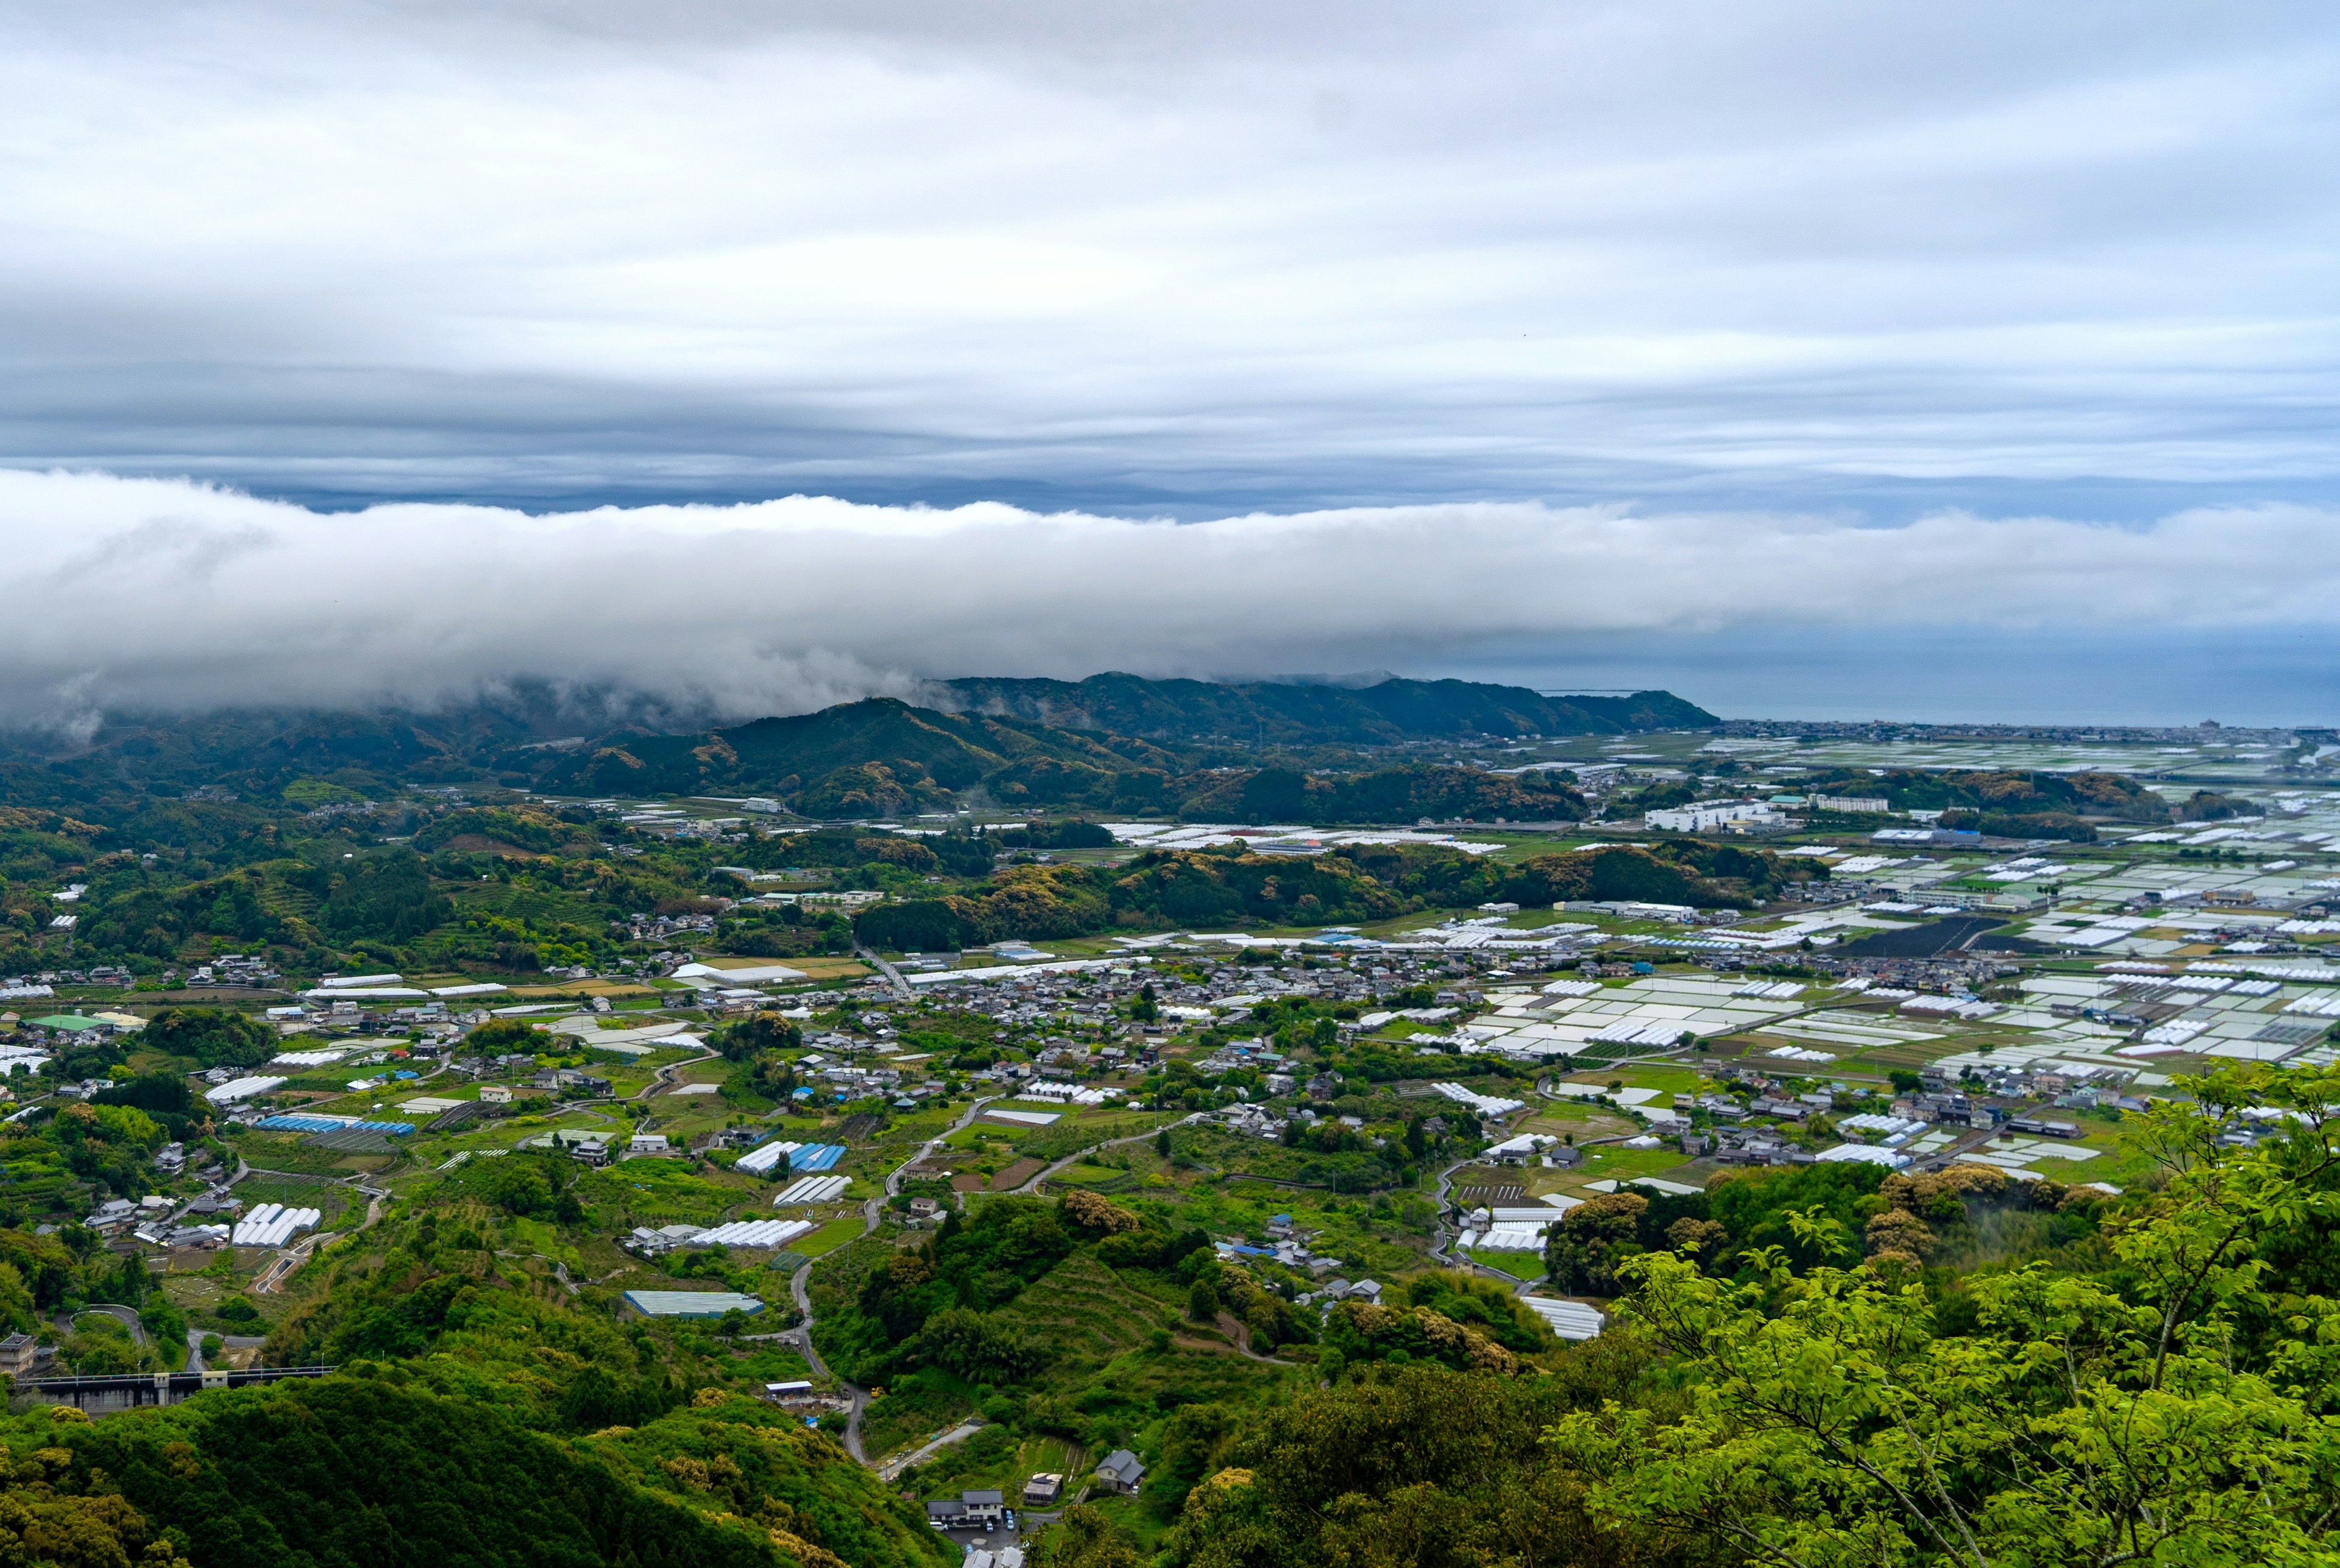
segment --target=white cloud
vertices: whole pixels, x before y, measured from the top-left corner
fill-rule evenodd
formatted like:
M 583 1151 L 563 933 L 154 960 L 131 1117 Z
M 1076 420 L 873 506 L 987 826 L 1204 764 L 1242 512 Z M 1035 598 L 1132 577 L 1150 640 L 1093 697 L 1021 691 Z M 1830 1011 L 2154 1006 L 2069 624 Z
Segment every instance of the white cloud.
M 1586 633 L 1829 627 L 2295 627 L 2340 621 L 2340 529 L 2332 511 L 2285 506 L 2188 511 L 2138 527 L 1943 512 L 1896 529 L 1817 516 L 1482 504 L 1355 509 L 1180 523 L 978 505 L 946 511 L 877 507 L 804 497 L 733 507 L 607 508 L 558 515 L 417 502 L 329 514 L 183 481 L 0 471 L 0 543 L 16 588 L 0 632 L 0 716 L 63 724 L 96 710 L 279 703 L 435 702 L 525 677 L 649 692 L 740 717 L 807 709 L 877 691 L 917 696 L 921 680 L 972 673 L 1081 676 L 1113 668 L 1161 675 L 1424 665 L 1496 640 Z
M 1353 6 L 741 4 L 304 6 L 228 0 L 149 8 L 15 7 L 0 33 L 0 461 L 198 475 L 304 496 L 994 495 L 1189 506 L 1465 495 L 1839 494 L 1878 484 L 2144 484 L 2257 499 L 2333 473 L 2336 23 L 2325 6 L 2065 8 L 1612 4 Z

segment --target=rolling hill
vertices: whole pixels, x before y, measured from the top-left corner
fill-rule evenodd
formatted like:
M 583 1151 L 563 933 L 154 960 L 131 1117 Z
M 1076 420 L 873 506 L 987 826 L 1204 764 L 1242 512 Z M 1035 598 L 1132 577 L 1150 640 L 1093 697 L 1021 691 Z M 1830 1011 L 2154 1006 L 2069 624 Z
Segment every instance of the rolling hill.
M 1625 697 L 1548 697 L 1528 689 L 1450 680 L 1427 681 L 1394 678 L 1366 687 L 1268 683 L 1222 684 L 1185 680 L 1156 680 L 1109 672 L 1076 683 L 1045 680 L 967 679 L 946 683 L 968 711 L 1081 730 L 1100 731 L 1165 744 L 1231 743 L 1240 745 L 1384 745 L 1485 735 L 1548 737 L 1716 727 L 1717 717 L 1662 690 Z

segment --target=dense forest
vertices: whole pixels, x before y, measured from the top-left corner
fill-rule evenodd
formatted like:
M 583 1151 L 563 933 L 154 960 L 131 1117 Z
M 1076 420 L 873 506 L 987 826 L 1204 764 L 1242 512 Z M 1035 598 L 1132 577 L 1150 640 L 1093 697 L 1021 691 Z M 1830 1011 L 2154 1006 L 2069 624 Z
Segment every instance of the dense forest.
M 2199 1104 L 2154 1112 L 2166 1186 L 2118 1203 L 1968 1166 L 1895 1188 L 1849 1173 L 1727 1181 L 1663 1220 L 1664 1194 L 1611 1206 L 1553 1244 L 1578 1266 L 1613 1271 L 1626 1327 L 1524 1376 L 1380 1363 L 1225 1434 L 1201 1466 L 1169 1539 L 1169 1561 L 1205 1568 L 1313 1562 L 1659 1564 L 2322 1563 L 2334 1562 L 2340 1461 L 2328 1338 L 2340 1315 L 2329 1269 L 2340 1158 L 2329 1119 L 2340 1085 L 2329 1075 L 2260 1075 L 2201 1083 Z M 2299 1115 L 2284 1138 L 2252 1150 L 2220 1141 L 2227 1116 L 2254 1103 Z
M 872 943 L 903 950 L 925 950 L 1012 938 L 1068 937 L 1112 928 L 1160 929 L 1249 923 L 1300 924 L 1378 920 L 1424 908 L 1470 907 L 1492 900 L 1544 906 L 1569 900 L 1634 900 L 1712 908 L 1742 906 L 1774 896 L 1790 882 L 1826 878 L 1826 867 L 1736 847 L 1682 840 L 1502 861 L 1431 846 L 1361 847 L 1313 858 L 1260 856 L 1236 850 L 1153 851 L 1110 868 L 1012 867 L 996 873 L 987 892 L 900 901 L 862 914 L 856 927 Z
M 419 786 L 491 785 L 593 795 L 749 789 L 798 799 L 811 817 L 859 817 L 898 811 L 996 776 L 1003 795 L 1039 804 L 1159 800 L 1164 780 L 1185 771 L 1246 761 L 1266 749 L 1376 749 L 1429 741 L 1713 728 L 1715 717 L 1666 693 L 1551 700 L 1526 690 L 1456 681 L 1390 680 L 1361 689 L 1302 684 L 1228 686 L 1104 675 L 1082 683 L 975 680 L 934 685 L 922 706 L 883 698 L 728 727 L 662 700 L 619 692 L 522 684 L 471 703 L 429 711 L 226 710 L 190 718 L 113 716 L 86 741 L 39 731 L 0 736 L 0 799 L 15 806 L 55 808 L 109 794 L 176 794 L 191 790 L 267 799 L 292 787 L 312 807 Z

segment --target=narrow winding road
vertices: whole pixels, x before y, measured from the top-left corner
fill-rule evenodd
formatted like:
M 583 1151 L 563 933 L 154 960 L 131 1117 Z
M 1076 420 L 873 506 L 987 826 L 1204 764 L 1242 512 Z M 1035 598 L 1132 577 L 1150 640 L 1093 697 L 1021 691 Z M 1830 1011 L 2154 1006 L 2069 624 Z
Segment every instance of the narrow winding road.
M 1086 1147 L 1052 1164 L 1013 1190 L 1019 1195 L 1031 1195 L 1036 1193 L 1041 1185 L 1061 1171 L 1105 1149 L 1129 1144 L 1151 1141 L 1169 1127 L 1182 1126 L 1205 1118 L 1206 1113 L 1195 1112 L 1179 1120 L 1129 1136 L 1104 1141 Z
M 864 1236 L 873 1234 L 881 1222 L 886 1200 L 898 1194 L 903 1173 L 941 1146 L 950 1135 L 965 1128 L 979 1116 L 985 1107 L 1001 1097 L 976 1099 L 945 1133 L 919 1146 L 917 1151 L 886 1176 L 882 1195 L 869 1198 L 863 1204 Z M 808 1362 L 816 1380 L 832 1375 L 812 1343 L 814 1312 L 809 1295 L 809 1279 L 814 1265 L 809 1264 L 790 1275 L 791 1295 L 802 1320 L 789 1335 Z M 870 1463 L 864 1449 L 861 1433 L 862 1417 L 870 1398 L 867 1391 L 835 1374 L 852 1403 L 843 1444 L 854 1459 L 867 1466 Z
M 1525 1294 L 1528 1284 L 1502 1271 L 1479 1262 L 1468 1254 L 1454 1250 L 1451 1244 L 1454 1235 L 1446 1219 L 1452 1177 L 1454 1172 L 1474 1162 L 1465 1159 L 1449 1166 L 1439 1174 L 1436 1183 L 1438 1211 L 1437 1229 L 1430 1255 L 1452 1267 L 1462 1268 L 1476 1276 L 1497 1281 L 1514 1294 Z

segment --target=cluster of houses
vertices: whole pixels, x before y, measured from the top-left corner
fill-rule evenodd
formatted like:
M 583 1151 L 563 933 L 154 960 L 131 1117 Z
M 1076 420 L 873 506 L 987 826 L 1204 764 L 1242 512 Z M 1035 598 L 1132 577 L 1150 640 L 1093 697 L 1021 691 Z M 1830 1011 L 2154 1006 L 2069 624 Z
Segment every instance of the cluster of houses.
M 924 1505 L 929 1524 L 937 1531 L 988 1533 L 1016 1528 L 1013 1511 L 1002 1491 L 973 1488 L 952 1497 L 929 1501 Z M 1118 1448 L 1098 1464 L 1091 1477 L 1086 1492 L 1118 1495 L 1135 1495 L 1141 1488 L 1147 1469 L 1133 1451 Z M 1036 1472 L 1026 1478 L 1019 1493 L 1021 1506 L 1046 1510 L 1065 1502 L 1066 1474 Z M 1010 1547 L 970 1553 L 966 1563 L 973 1565 L 980 1555 L 995 1568 L 1016 1568 L 1024 1561 L 1019 1548 Z

